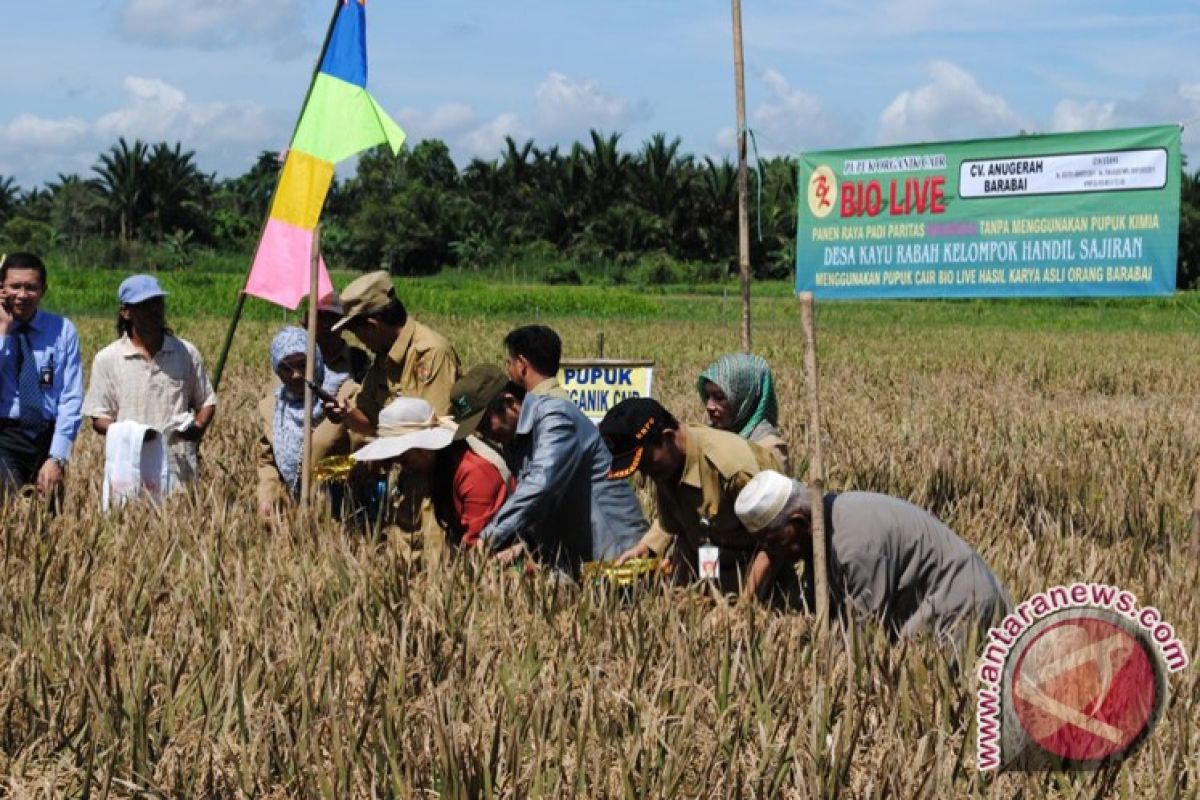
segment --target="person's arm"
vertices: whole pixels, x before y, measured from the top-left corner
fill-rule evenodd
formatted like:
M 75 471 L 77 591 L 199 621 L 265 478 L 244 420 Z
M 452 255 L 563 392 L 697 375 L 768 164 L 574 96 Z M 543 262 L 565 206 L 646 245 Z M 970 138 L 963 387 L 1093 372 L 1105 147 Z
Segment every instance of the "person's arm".
M 488 526 L 481 532 L 481 544 L 490 549 L 495 549 L 507 543 L 515 537 L 535 528 L 546 516 L 578 468 L 582 457 L 582 449 L 577 441 L 574 424 L 568 415 L 551 410 L 539 420 L 535 438 L 536 446 L 518 481 L 517 487 Z
M 265 432 L 260 437 L 256 446 L 256 461 L 258 480 L 257 493 L 259 518 L 265 521 L 270 519 L 274 514 L 276 506 L 281 502 L 285 494 L 284 487 L 275 463 L 272 444 Z
M 119 401 L 113 383 L 113 378 L 109 373 L 108 364 L 103 351 L 94 357 L 89 385 L 83 403 L 83 414 L 91 418 L 93 430 L 103 436 L 119 415 Z
M 200 353 L 194 346 L 187 345 L 192 364 L 191 389 L 189 397 L 189 407 L 194 413 L 194 422 L 190 427 L 180 433 L 179 437 L 187 441 L 199 442 L 205 434 L 215 415 L 217 397 L 206 373 Z
M 73 443 L 78 434 L 82 421 L 83 389 L 83 374 L 77 333 L 70 321 L 65 319 L 60 345 L 55 349 L 59 351 L 61 375 L 61 389 L 58 399 L 56 420 L 49 455 L 64 463 L 69 459 Z

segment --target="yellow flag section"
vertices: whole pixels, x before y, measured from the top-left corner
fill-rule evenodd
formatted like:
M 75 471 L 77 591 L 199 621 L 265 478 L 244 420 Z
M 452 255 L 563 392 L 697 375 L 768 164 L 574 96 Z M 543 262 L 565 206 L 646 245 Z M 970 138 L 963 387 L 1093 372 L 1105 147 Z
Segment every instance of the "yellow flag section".
M 652 397 L 652 389 L 654 362 L 648 360 L 592 359 L 563 359 L 557 378 L 560 384 L 570 397 L 589 418 L 598 423 L 613 406 L 630 397 Z

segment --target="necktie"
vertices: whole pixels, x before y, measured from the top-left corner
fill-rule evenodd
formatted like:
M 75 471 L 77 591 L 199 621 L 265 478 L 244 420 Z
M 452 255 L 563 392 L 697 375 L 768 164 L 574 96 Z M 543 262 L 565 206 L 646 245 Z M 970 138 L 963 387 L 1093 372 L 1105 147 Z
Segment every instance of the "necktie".
M 23 325 L 17 331 L 19 349 L 18 364 L 19 419 L 26 431 L 34 434 L 39 433 L 44 424 L 42 408 L 43 404 L 43 394 L 39 377 L 37 363 L 28 336 L 28 327 Z

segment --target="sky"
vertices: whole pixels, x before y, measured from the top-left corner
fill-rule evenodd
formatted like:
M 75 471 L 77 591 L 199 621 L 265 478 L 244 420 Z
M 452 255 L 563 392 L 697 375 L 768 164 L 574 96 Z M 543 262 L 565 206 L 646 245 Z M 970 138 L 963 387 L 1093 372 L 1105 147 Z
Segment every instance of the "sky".
M 1200 160 L 1200 1 L 1029 0 L 743 0 L 747 116 L 761 155 L 797 154 L 812 150 L 1171 123 L 1184 123 L 1184 149 L 1194 170 Z M 561 0 L 408 2 L 368 0 L 369 89 L 415 141 L 432 136 L 446 141 L 458 163 L 499 156 L 506 135 L 545 147 L 585 139 L 590 128 L 621 133 L 624 147 L 634 149 L 657 131 L 681 137 L 685 153 L 732 157 L 736 126 L 730 4 L 705 0 Z M 262 150 L 282 151 L 290 138 L 334 4 L 327 0 L 11 0 L 6 4 L 4 69 L 0 71 L 0 174 L 28 189 L 64 174 L 88 174 L 98 155 L 121 137 L 184 143 L 204 170 L 231 177 L 246 170 Z

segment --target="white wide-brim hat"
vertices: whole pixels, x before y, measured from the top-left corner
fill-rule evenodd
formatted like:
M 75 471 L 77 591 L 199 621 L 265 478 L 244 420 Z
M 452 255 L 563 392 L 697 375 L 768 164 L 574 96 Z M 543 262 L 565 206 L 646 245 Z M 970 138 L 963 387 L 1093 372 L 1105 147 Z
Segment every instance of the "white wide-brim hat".
M 397 436 L 388 436 L 379 438 L 353 453 L 352 457 L 357 461 L 377 461 L 395 458 L 412 449 L 439 450 L 451 445 L 455 430 L 442 427 L 437 427 L 412 432 Z
M 435 418 L 432 408 L 424 399 L 401 397 L 394 400 L 380 412 L 376 439 L 351 455 L 357 461 L 375 461 L 395 458 L 412 449 L 440 450 L 446 447 L 453 441 L 455 426 L 446 424 Z

